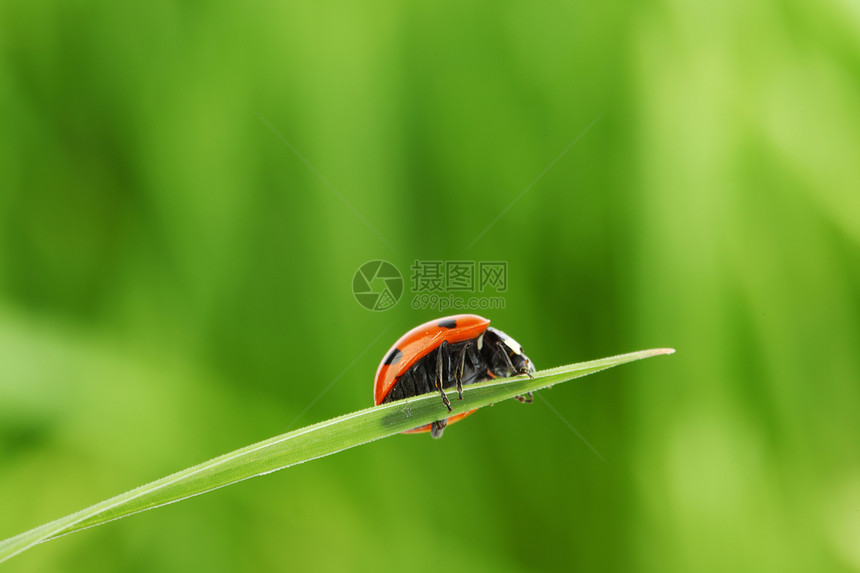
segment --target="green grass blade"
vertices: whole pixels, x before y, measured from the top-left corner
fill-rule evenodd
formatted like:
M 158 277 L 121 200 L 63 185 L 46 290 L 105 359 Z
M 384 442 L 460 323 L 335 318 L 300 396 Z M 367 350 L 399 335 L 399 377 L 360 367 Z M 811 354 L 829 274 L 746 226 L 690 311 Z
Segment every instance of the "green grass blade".
M 495 380 L 466 386 L 463 400 L 452 400 L 453 412 L 447 413 L 437 394 L 425 395 L 362 410 L 309 426 L 259 442 L 173 474 L 91 506 L 85 509 L 0 542 L 0 563 L 44 541 L 207 492 L 236 482 L 325 456 L 468 410 L 484 406 L 635 360 L 675 352 L 671 349 L 653 349 L 540 371 L 531 379 L 523 376 Z

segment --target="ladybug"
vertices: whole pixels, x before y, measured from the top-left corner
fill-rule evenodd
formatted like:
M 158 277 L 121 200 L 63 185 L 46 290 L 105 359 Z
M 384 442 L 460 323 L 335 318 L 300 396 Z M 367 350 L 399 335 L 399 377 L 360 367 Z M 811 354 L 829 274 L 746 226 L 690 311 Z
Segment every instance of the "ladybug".
M 489 326 L 490 320 L 477 315 L 461 314 L 430 321 L 414 328 L 402 336 L 385 355 L 378 368 L 374 384 L 374 401 L 376 405 L 438 391 L 444 404 L 451 410 L 450 401 L 444 389 L 456 389 L 461 400 L 463 386 L 496 378 L 524 374 L 531 377 L 535 371 L 533 364 L 523 353 L 521 345 L 503 332 Z M 440 438 L 446 425 L 461 420 L 475 411 L 475 409 L 404 432 L 410 433 L 430 432 L 433 438 Z M 520 402 L 531 402 L 532 396 L 530 392 L 527 397 L 516 397 Z

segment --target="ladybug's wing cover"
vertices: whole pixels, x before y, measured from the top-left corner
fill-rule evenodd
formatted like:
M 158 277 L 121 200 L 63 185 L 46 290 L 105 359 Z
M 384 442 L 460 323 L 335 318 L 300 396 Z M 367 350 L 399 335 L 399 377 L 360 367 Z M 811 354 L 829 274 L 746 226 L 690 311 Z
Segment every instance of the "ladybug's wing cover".
M 374 386 L 374 402 L 379 405 L 396 383 L 398 378 L 419 360 L 447 340 L 451 344 L 476 338 L 487 329 L 490 321 L 477 315 L 456 315 L 427 322 L 412 329 L 402 336 L 386 354 L 377 371 Z

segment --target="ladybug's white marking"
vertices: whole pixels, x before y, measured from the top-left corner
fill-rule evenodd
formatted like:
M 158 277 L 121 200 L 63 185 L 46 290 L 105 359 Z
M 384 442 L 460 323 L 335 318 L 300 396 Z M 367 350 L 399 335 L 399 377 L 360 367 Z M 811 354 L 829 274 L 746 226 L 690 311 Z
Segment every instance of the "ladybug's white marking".
M 482 351 L 483 344 L 484 332 L 482 332 L 479 336 L 477 340 L 477 347 L 478 351 Z
M 516 354 L 521 355 L 524 353 L 520 344 L 505 333 L 497 329 L 497 332 L 501 339 L 504 344 L 509 348 Z

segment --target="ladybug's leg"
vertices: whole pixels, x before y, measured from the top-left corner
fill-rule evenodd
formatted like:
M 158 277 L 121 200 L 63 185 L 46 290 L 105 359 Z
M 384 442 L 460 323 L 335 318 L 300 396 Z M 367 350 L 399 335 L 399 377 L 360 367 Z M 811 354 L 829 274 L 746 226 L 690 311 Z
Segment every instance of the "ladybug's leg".
M 498 350 L 504 358 L 507 365 L 509 369 L 509 375 L 512 376 L 519 373 L 515 369 L 510 359 L 510 357 L 504 346 L 501 342 L 498 342 L 497 345 Z
M 531 404 L 533 401 L 533 393 L 531 392 L 526 392 L 528 393 L 524 396 L 515 396 L 514 398 L 521 403 Z
M 533 401 L 533 392 L 527 392 L 526 396 L 516 396 L 515 399 L 522 403 L 526 403 L 531 404 Z M 518 374 L 524 374 L 528 375 L 530 379 L 534 378 L 533 374 L 529 371 L 528 366 L 524 366 L 524 368 Z
M 497 343 L 497 348 L 504 358 L 509 370 L 510 376 L 517 375 L 527 375 L 530 379 L 534 378 L 533 374 L 529 371 L 528 366 L 525 366 L 519 370 L 515 369 L 508 353 L 505 349 L 502 343 Z
M 510 357 L 502 344 L 498 343 L 498 348 L 505 360 L 509 369 L 510 375 L 518 374 L 516 375 L 527 374 L 531 379 L 533 377 L 526 367 L 524 370 L 516 371 L 510 359 Z M 528 392 L 525 396 L 515 396 L 515 399 L 521 403 L 527 403 L 529 404 L 533 402 L 533 396 L 532 392 Z
M 530 404 L 534 401 L 535 397 L 531 392 L 526 392 L 526 396 L 513 396 L 523 404 Z M 528 366 L 523 366 L 523 369 L 517 374 L 524 374 L 533 380 L 534 380 L 534 376 L 529 370 Z M 528 358 L 525 363 L 528 364 Z
M 526 374 L 530 379 L 534 379 L 534 376 L 528 367 L 529 363 L 528 359 L 526 359 L 526 364 L 521 371 L 517 373 L 520 374 Z
M 431 436 L 436 439 L 441 438 L 444 430 L 447 424 L 447 418 L 446 420 L 434 421 L 431 425 Z
M 472 343 L 467 341 L 461 350 L 458 363 L 458 366 L 455 371 L 455 378 L 457 386 L 458 395 L 458 399 L 463 400 L 463 395 L 462 378 L 464 371 L 465 360 L 467 352 L 471 347 Z
M 435 380 L 434 379 L 435 386 L 440 392 L 443 401 L 449 412 L 452 410 L 449 400 L 443 388 L 443 364 L 446 352 L 442 352 L 447 350 L 448 342 L 444 340 L 439 347 L 437 353 L 437 364 Z

